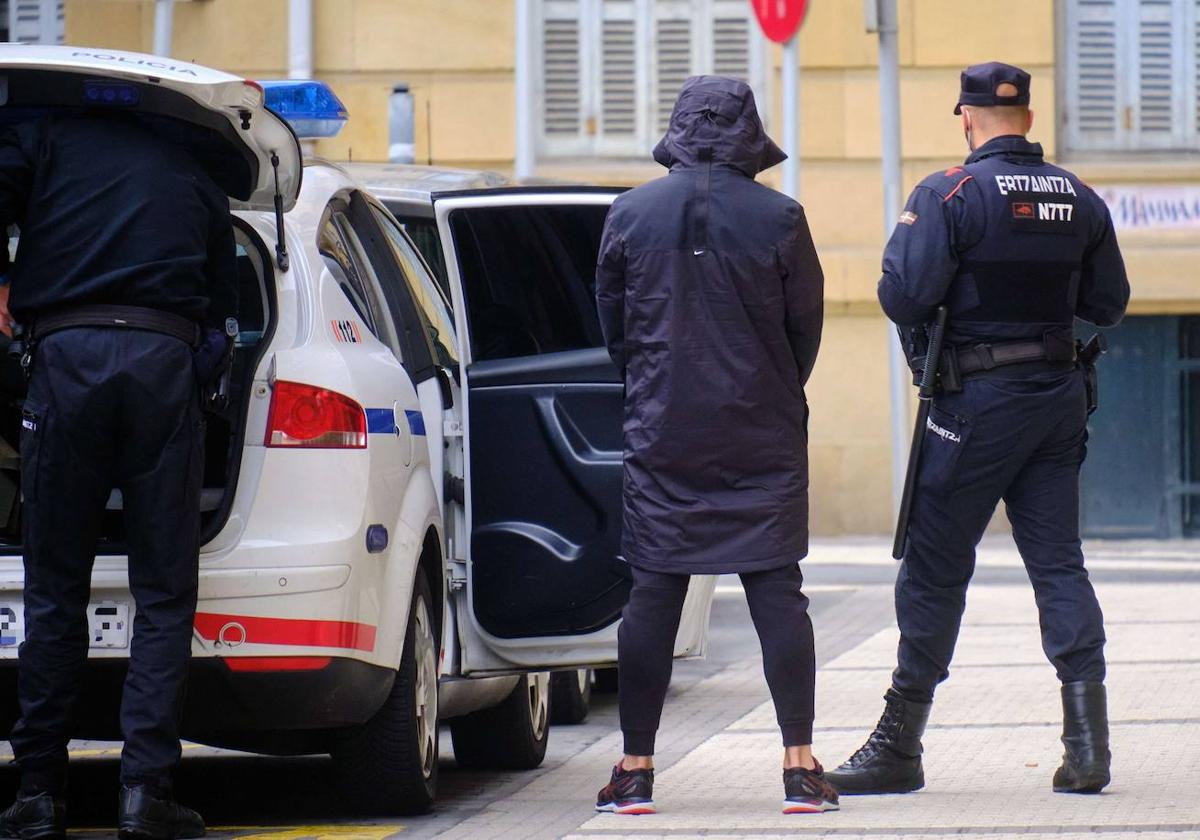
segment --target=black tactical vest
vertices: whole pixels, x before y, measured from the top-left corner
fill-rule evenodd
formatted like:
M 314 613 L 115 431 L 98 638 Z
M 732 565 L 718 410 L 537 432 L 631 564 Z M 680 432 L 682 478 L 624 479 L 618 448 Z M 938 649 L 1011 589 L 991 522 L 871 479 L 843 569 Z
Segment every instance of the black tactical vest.
M 1070 329 L 1075 316 L 1082 259 L 1088 244 L 1092 208 L 1084 196 L 1086 188 L 1073 174 L 1042 161 L 1039 148 L 1013 138 L 1024 150 L 1004 149 L 961 167 L 964 175 L 970 175 L 974 188 L 962 192 L 977 240 L 961 244 L 959 270 L 949 290 L 950 320 L 961 337 L 982 340 L 1039 336 L 1058 327 Z

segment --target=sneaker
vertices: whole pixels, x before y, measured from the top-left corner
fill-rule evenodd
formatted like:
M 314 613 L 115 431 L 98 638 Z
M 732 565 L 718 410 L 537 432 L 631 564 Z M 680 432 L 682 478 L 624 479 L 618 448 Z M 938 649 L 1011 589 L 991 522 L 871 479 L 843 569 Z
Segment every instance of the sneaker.
M 653 770 L 625 770 L 619 762 L 613 769 L 610 783 L 600 790 L 597 799 L 596 810 L 602 812 L 631 815 L 655 814 L 656 810 L 653 800 Z
M 788 768 L 783 771 L 785 798 L 783 805 L 783 814 L 821 813 L 826 811 L 839 810 L 839 797 L 837 792 L 826 779 L 823 769 L 818 762 L 814 771 L 803 768 Z

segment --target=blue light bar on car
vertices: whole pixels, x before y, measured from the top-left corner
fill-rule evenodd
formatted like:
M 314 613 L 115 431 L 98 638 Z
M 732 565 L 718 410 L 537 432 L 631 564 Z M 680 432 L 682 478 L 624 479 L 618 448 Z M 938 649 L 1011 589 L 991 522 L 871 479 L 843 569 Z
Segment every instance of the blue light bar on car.
M 335 137 L 349 117 L 346 108 L 327 84 L 317 81 L 286 81 L 262 81 L 266 106 L 289 123 L 299 137 L 307 139 Z

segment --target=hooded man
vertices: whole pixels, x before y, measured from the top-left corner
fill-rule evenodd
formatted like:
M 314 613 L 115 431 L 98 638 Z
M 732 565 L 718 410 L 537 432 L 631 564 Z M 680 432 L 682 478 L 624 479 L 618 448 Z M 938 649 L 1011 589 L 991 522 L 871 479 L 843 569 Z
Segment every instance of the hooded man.
M 701 75 L 684 83 L 666 133 L 653 155 L 670 173 L 620 196 L 612 206 L 601 242 L 597 273 L 597 300 L 606 343 L 626 382 L 623 552 L 635 580 L 619 632 L 619 702 L 625 754 L 597 799 L 598 811 L 653 814 L 653 746 L 670 677 L 674 643 L 690 575 L 739 573 L 763 649 L 764 668 L 783 735 L 786 814 L 837 809 L 837 796 L 811 754 L 815 667 L 813 636 L 798 562 L 807 552 L 807 408 L 804 387 L 815 362 L 823 318 L 823 276 L 802 208 L 795 201 L 754 181 L 756 174 L 786 159 L 765 133 L 749 85 L 730 79 Z

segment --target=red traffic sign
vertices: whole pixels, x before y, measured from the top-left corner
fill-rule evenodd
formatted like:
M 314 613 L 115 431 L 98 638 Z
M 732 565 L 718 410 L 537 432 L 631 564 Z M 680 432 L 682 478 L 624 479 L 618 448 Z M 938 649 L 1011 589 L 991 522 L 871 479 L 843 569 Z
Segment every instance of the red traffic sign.
M 809 0 L 749 0 L 762 29 L 767 38 L 778 43 L 785 43 L 797 32 L 805 16 Z

